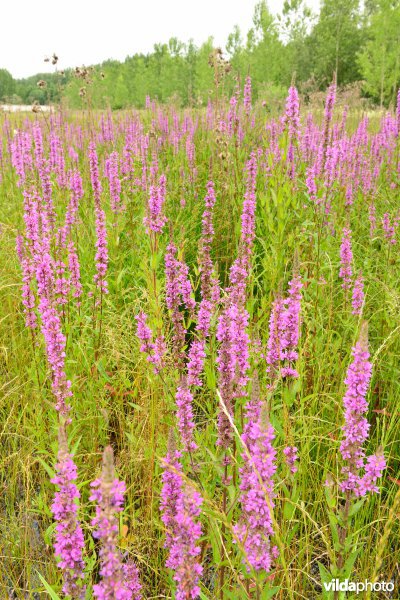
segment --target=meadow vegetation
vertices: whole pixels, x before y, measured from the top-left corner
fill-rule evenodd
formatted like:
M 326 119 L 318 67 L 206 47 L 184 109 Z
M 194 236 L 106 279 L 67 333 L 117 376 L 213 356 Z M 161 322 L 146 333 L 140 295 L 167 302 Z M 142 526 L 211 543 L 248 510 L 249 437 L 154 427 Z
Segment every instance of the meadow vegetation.
M 180 109 L 146 98 L 144 110 L 59 112 L 51 115 L 0 115 L 0 433 L 0 598 L 207 599 L 290 599 L 345 598 L 323 588 L 332 578 L 392 582 L 395 591 L 375 593 L 373 598 L 399 597 L 399 382 L 400 324 L 399 257 L 400 109 L 368 116 L 337 104 L 335 82 L 329 87 L 322 111 L 309 112 L 300 105 L 297 89 L 291 86 L 281 114 L 273 119 L 261 98 L 255 103 L 249 76 L 243 88 L 237 86 L 229 100 L 215 94 L 204 109 Z

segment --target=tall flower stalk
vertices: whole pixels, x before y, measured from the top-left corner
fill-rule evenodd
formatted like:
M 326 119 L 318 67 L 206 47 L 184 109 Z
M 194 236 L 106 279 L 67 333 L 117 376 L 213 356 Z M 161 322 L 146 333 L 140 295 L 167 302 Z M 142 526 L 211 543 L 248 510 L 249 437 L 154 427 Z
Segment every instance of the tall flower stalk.
M 107 239 L 106 218 L 105 213 L 101 206 L 101 202 L 102 186 L 100 180 L 98 166 L 98 158 L 95 144 L 92 141 L 89 146 L 89 152 L 90 172 L 94 201 L 95 212 L 96 246 L 95 264 L 96 272 L 93 279 L 96 286 L 99 296 L 96 301 L 96 305 L 100 307 L 100 312 L 102 316 L 103 295 L 108 294 L 108 284 L 106 278 L 108 263 L 108 250 Z M 101 331 L 101 322 L 100 324 L 100 333 Z
M 93 586 L 93 596 L 99 600 L 141 600 L 141 595 L 137 569 L 131 564 L 123 563 L 121 554 L 118 548 L 119 522 L 119 515 L 123 509 L 124 495 L 126 490 L 125 483 L 117 479 L 115 474 L 113 450 L 110 445 L 103 451 L 103 463 L 101 477 L 90 484 L 93 490 L 89 500 L 96 502 L 96 514 L 92 521 L 92 525 L 95 530 L 93 536 L 99 541 L 100 547 L 99 553 L 100 561 L 100 582 Z
M 365 416 L 368 409 L 368 405 L 366 397 L 372 373 L 372 365 L 369 359 L 367 329 L 368 324 L 364 323 L 358 341 L 352 351 L 353 360 L 348 369 L 345 381 L 346 387 L 346 392 L 343 400 L 345 423 L 343 427 L 343 437 L 340 448 L 341 455 L 345 463 L 343 470 L 344 478 L 341 483 L 341 490 L 353 492 L 355 496 L 364 496 L 367 491 L 377 491 L 375 483 L 376 479 L 381 476 L 384 467 L 384 460 L 377 461 L 370 457 L 366 465 L 365 460 L 365 452 L 363 446 L 368 438 L 370 426 Z M 374 481 L 371 480 L 372 467 L 377 464 L 381 465 Z M 363 468 L 367 472 L 363 475 L 359 474 Z
M 341 265 L 339 275 L 343 280 L 342 286 L 345 291 L 349 290 L 351 285 L 352 277 L 353 274 L 352 269 L 352 264 L 353 256 L 352 251 L 351 236 L 351 232 L 350 228 L 346 227 L 343 230 L 340 251 L 340 261 Z
M 258 571 L 270 572 L 274 559 L 278 554 L 277 546 L 272 545 L 271 539 L 274 534 L 272 513 L 274 506 L 274 475 L 276 471 L 276 451 L 272 443 L 275 437 L 274 430 L 268 419 L 268 408 L 256 397 L 252 396 L 245 408 L 245 424 L 244 431 L 241 437 L 244 448 L 242 455 L 243 465 L 240 469 L 240 499 L 241 513 L 239 521 L 233 530 L 242 546 L 245 555 L 244 560 L 248 572 Z
M 56 522 L 54 550 L 58 561 L 58 567 L 62 570 L 63 582 L 63 593 L 71 598 L 81 600 L 85 598 L 84 571 L 84 562 L 83 558 L 84 546 L 84 535 L 78 517 L 78 502 L 80 495 L 76 484 L 77 474 L 77 469 L 72 456 L 68 451 L 67 440 L 64 425 L 59 426 L 59 438 L 58 461 L 56 465 L 56 476 L 50 481 L 59 488 L 55 494 L 51 509 Z
M 184 478 L 181 462 L 181 453 L 175 449 L 175 444 L 170 436 L 168 453 L 163 461 L 164 471 L 162 477 L 163 482 L 160 507 L 162 516 L 162 520 L 166 529 L 166 536 L 165 547 L 169 550 L 166 565 L 174 571 L 174 580 L 177 584 L 176 600 L 189 600 L 198 598 L 200 593 L 199 580 L 202 573 L 202 567 L 199 561 L 200 549 L 198 541 L 202 533 L 199 517 L 202 498 L 195 488 Z
M 352 350 L 352 361 L 348 368 L 345 380 L 346 390 L 343 400 L 344 412 L 344 424 L 342 428 L 342 440 L 340 446 L 340 451 L 343 461 L 342 478 L 339 484 L 345 498 L 341 507 L 333 516 L 338 525 L 333 527 L 336 531 L 337 567 L 336 576 L 344 578 L 349 576 L 347 566 L 355 550 L 353 538 L 350 528 L 352 519 L 362 505 L 362 502 L 355 503 L 355 499 L 364 497 L 368 492 L 379 493 L 377 482 L 386 467 L 382 450 L 366 458 L 364 445 L 368 438 L 370 426 L 367 420 L 366 415 L 368 408 L 367 395 L 372 373 L 372 364 L 369 359 L 367 322 L 363 322 L 359 338 Z M 326 494 L 331 511 L 335 509 L 336 501 L 330 490 L 332 483 L 329 479 L 326 483 Z M 336 600 L 340 597 L 337 590 L 334 595 Z

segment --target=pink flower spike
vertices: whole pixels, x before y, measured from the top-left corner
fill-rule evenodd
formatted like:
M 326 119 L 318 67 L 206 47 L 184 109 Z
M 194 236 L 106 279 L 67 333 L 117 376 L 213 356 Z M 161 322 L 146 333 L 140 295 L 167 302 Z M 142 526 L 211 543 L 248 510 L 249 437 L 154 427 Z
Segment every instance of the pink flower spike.
M 56 476 L 50 481 L 60 489 L 55 494 L 51 508 L 54 518 L 57 523 L 55 534 L 55 541 L 54 545 L 55 553 L 58 558 L 58 565 L 63 575 L 63 593 L 79 600 L 85 597 L 83 552 L 84 548 L 84 535 L 78 517 L 78 506 L 77 501 L 80 496 L 76 483 L 77 470 L 72 457 L 68 452 L 66 433 L 62 424 L 59 428 L 59 438 L 58 461 L 56 468 Z
M 92 491 L 90 500 L 96 502 L 96 514 L 91 523 L 95 530 L 93 536 L 99 540 L 100 546 L 99 556 L 100 560 L 100 571 L 101 581 L 93 586 L 93 596 L 99 600 L 140 600 L 141 596 L 136 573 L 133 582 L 131 579 L 132 571 L 127 570 L 127 565 L 123 564 L 121 554 L 117 547 L 118 539 L 118 516 L 122 511 L 126 488 L 124 482 L 118 480 L 115 476 L 113 449 L 109 446 L 103 451 L 103 461 L 102 474 L 100 478 L 91 483 Z

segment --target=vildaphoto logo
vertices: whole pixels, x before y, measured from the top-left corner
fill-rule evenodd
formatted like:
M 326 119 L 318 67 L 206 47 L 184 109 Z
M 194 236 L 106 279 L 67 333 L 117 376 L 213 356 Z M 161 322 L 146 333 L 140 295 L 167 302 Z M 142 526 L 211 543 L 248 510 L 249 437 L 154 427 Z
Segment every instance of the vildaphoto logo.
M 333 579 L 329 582 L 324 582 L 323 584 L 326 591 L 344 591 L 355 592 L 358 594 L 365 591 L 387 591 L 392 592 L 394 589 L 394 582 L 371 582 L 367 580 L 363 582 L 353 582 L 348 579 L 341 581 L 338 579 Z

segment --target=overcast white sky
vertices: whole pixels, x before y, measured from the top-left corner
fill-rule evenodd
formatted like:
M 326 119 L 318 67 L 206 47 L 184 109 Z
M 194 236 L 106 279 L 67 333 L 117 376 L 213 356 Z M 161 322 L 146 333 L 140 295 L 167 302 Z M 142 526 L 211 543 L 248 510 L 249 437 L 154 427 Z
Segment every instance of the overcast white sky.
M 14 77 L 23 77 L 53 69 L 42 59 L 55 51 L 60 58 L 59 68 L 98 63 L 109 58 L 123 60 L 136 52 L 150 52 L 155 43 L 168 41 L 170 37 L 176 37 L 185 42 L 191 38 L 199 45 L 211 35 L 217 45 L 224 46 L 228 36 L 236 23 L 245 34 L 251 26 L 253 13 L 257 0 L 129 0 L 12 0 L 0 0 L 0 68 L 7 68 Z M 273 12 L 280 11 L 283 0 L 269 0 L 268 5 Z M 307 0 L 307 5 L 317 11 L 320 0 Z

